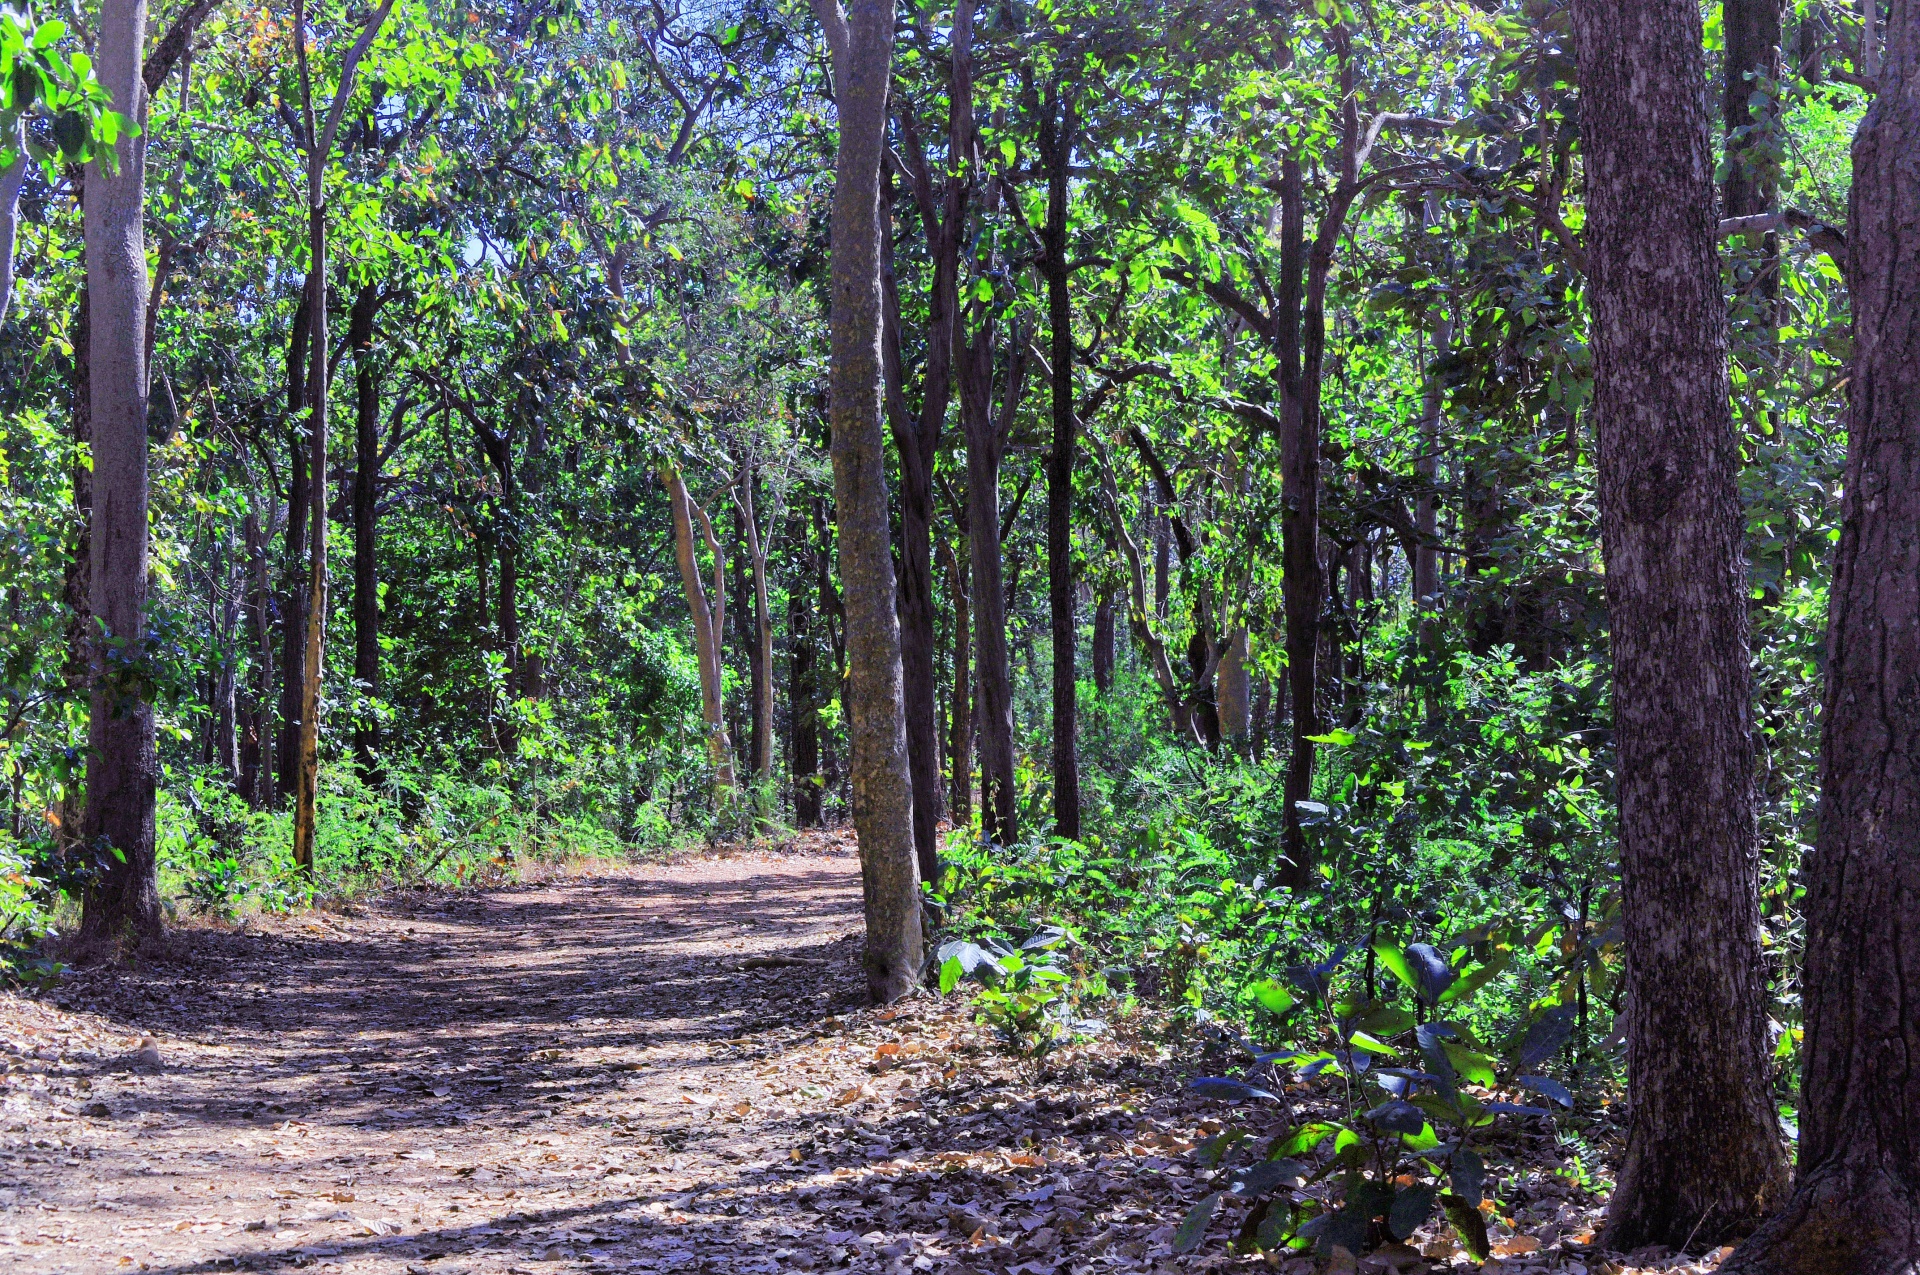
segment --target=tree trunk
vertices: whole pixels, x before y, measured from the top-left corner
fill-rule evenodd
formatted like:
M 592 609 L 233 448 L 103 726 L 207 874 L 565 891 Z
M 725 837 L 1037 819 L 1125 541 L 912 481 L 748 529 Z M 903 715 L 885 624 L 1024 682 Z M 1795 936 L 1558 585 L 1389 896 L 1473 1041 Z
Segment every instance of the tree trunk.
M 84 215 L 90 331 L 88 348 L 92 453 L 91 611 L 99 627 L 91 702 L 84 840 L 113 849 L 84 893 L 81 933 L 91 939 L 143 938 L 159 933 L 162 923 L 155 859 L 155 804 L 158 775 L 153 708 L 141 692 L 141 672 L 152 655 L 146 646 L 149 560 L 147 423 L 143 358 L 147 271 L 142 239 L 145 139 L 122 135 L 113 172 L 97 160 L 89 167 Z M 144 0 L 104 0 L 94 52 L 96 71 L 116 110 L 131 120 L 143 119 L 142 54 L 146 17 Z
M 947 169 L 938 183 L 912 129 L 911 116 L 902 116 L 903 149 L 913 167 L 909 175 L 925 231 L 931 270 L 919 411 L 909 412 L 900 386 L 899 309 L 889 236 L 882 264 L 883 303 L 887 314 L 884 355 L 889 389 L 889 416 L 900 461 L 900 571 L 898 581 L 906 729 L 913 786 L 915 846 L 923 881 L 939 878 L 937 827 L 943 806 L 936 702 L 934 582 L 930 527 L 933 509 L 933 471 L 953 392 L 961 253 L 972 178 L 969 169 L 974 134 L 972 41 L 974 5 L 972 0 L 957 0 L 949 30 Z
M 1216 699 L 1222 734 L 1238 756 L 1248 756 L 1252 729 L 1252 682 L 1247 660 L 1247 629 L 1240 627 L 1231 631 L 1225 651 L 1221 655 L 1216 675 Z
M 214 618 L 218 663 L 214 672 L 213 701 L 213 758 L 227 778 L 229 785 L 238 789 L 240 771 L 238 753 L 237 644 L 239 621 L 239 596 L 245 580 L 243 571 L 236 577 L 235 564 L 231 560 L 231 527 L 230 523 L 216 549 L 214 577 L 218 582 L 216 589 L 218 613 Z
M 377 698 L 380 692 L 379 604 L 376 559 L 377 480 L 380 461 L 378 431 L 379 383 L 373 355 L 374 323 L 381 298 L 373 284 L 365 284 L 359 292 L 350 318 L 349 341 L 355 357 L 356 399 L 356 473 L 352 496 L 354 534 L 353 601 L 355 659 L 354 674 L 365 696 Z M 363 781 L 378 782 L 374 759 L 378 744 L 377 722 L 364 713 L 356 721 L 353 742 L 356 764 Z
M 768 593 L 766 551 L 759 536 L 753 495 L 754 473 L 750 468 L 742 476 L 740 514 L 745 533 L 752 578 L 754 630 L 750 656 L 752 695 L 752 744 L 750 768 L 756 780 L 765 780 L 771 773 L 774 702 L 772 679 L 772 625 Z
M 1115 616 L 1111 591 L 1102 590 L 1095 611 L 1093 634 L 1092 671 L 1096 688 L 1104 695 L 1113 690 L 1116 653 Z
M 1041 234 L 1043 252 L 1041 266 L 1047 284 L 1050 332 L 1052 443 L 1047 462 L 1047 566 L 1052 668 L 1051 702 L 1054 835 L 1076 840 L 1082 835 L 1077 745 L 1077 631 L 1073 569 L 1073 477 L 1077 443 L 1073 383 L 1074 348 L 1068 250 L 1069 172 L 1075 126 L 1073 110 L 1062 87 L 1042 107 L 1039 144 L 1048 173 L 1048 212 Z
M 951 819 L 955 826 L 963 828 L 970 824 L 972 816 L 973 721 L 974 713 L 973 696 L 972 634 L 967 580 L 971 557 L 967 535 L 960 535 L 957 549 L 943 541 L 942 552 L 947 564 L 952 615 L 953 649 L 951 708 L 949 743 Z
M 869 995 L 878 1004 L 897 1000 L 917 986 L 923 954 L 918 873 L 904 713 L 900 638 L 888 515 L 883 404 L 880 178 L 886 129 L 894 18 L 892 5 L 881 0 L 855 0 L 848 14 L 836 0 L 814 0 L 831 47 L 839 137 L 830 231 L 832 274 L 830 393 L 831 449 L 846 623 L 853 812 L 862 858 L 867 944 L 865 962 Z
M 817 654 L 805 579 L 795 581 L 789 592 L 789 704 L 792 746 L 790 767 L 795 824 L 801 828 L 819 826 L 821 816 L 821 788 L 819 772 L 818 695 L 815 673 Z
M 76 699 L 91 698 L 94 625 L 92 617 L 92 513 L 93 471 L 90 464 L 74 463 L 70 472 L 75 537 L 64 575 L 63 600 L 67 614 L 62 680 L 69 695 Z M 84 265 L 73 322 L 73 353 L 70 376 L 69 417 L 76 456 L 92 446 L 90 351 L 90 292 L 84 274 Z M 63 848 L 77 842 L 83 831 L 84 785 L 69 781 L 62 789 L 57 837 Z M 85 187 L 83 170 L 73 169 L 80 177 L 75 188 L 84 212 Z
M 283 550 L 283 578 L 279 609 L 282 648 L 280 666 L 282 679 L 276 747 L 274 804 L 296 790 L 300 709 L 301 675 L 305 665 L 306 605 L 308 590 L 307 541 L 312 496 L 306 435 L 301 416 L 307 401 L 311 298 L 316 274 L 309 272 L 292 325 L 287 358 L 287 410 L 289 455 L 287 513 Z
M 728 737 L 722 691 L 722 644 L 724 629 L 724 560 L 704 513 L 692 502 L 678 469 L 666 468 L 661 475 L 669 497 L 676 558 L 693 627 L 704 717 L 716 805 L 724 807 L 732 798 L 736 788 L 732 745 Z M 698 512 L 713 561 L 713 588 L 711 602 L 702 581 L 696 556 L 692 518 Z
M 1711 1246 L 1747 1230 L 1783 1194 L 1785 1166 L 1767 1079 L 1766 975 L 1758 939 L 1758 861 L 1750 797 L 1749 670 L 1737 444 L 1729 407 L 1725 311 L 1718 268 L 1699 9 L 1687 0 L 1575 0 L 1574 17 L 1582 81 L 1600 507 L 1611 632 L 1628 992 L 1625 1010 L 1632 1120 L 1603 1239 L 1608 1248 Z
M 1281 282 L 1277 308 L 1282 389 L 1281 430 L 1283 509 L 1282 516 L 1283 607 L 1286 620 L 1285 642 L 1293 735 L 1283 791 L 1283 843 L 1287 862 L 1277 875 L 1280 882 L 1299 891 L 1313 882 L 1309 849 L 1300 820 L 1300 803 L 1311 798 L 1315 753 L 1312 737 L 1320 733 L 1317 705 L 1317 663 L 1322 597 L 1318 515 L 1320 448 L 1318 367 L 1307 369 L 1301 350 L 1300 319 L 1304 245 L 1304 185 L 1298 160 L 1290 157 L 1282 161 Z
M 982 834 L 1003 846 L 1019 840 L 1014 785 L 1014 734 L 998 492 L 1000 467 L 1014 411 L 1021 396 L 1025 369 L 1024 340 L 1015 334 L 1004 400 L 1004 421 L 993 412 L 995 323 L 983 316 L 964 353 L 961 380 L 961 416 L 967 439 L 967 497 L 972 581 L 971 602 L 978 684 L 980 794 Z
M 330 376 L 326 277 L 326 223 L 317 170 L 309 182 L 309 331 L 308 498 L 308 566 L 298 704 L 298 730 L 294 794 L 295 802 L 292 855 L 297 871 L 310 878 L 315 874 L 319 706 L 328 614 L 328 405 Z M 325 160 L 318 152 L 310 158 L 315 171 Z
M 254 642 L 254 657 L 245 726 L 240 745 L 242 793 L 250 806 L 257 810 L 272 806 L 272 775 L 267 743 L 272 726 L 273 647 L 272 636 L 272 608 L 267 555 L 267 530 L 261 527 L 258 516 L 250 509 L 243 521 L 243 537 L 247 552 L 248 590 L 246 621 Z
M 1834 564 L 1823 731 L 1821 815 L 1815 851 L 1802 865 L 1808 943 L 1801 978 L 1805 1020 L 1798 1170 L 1792 1199 L 1721 1268 L 1732 1275 L 1901 1275 L 1920 1259 L 1920 1049 L 1920 984 L 1912 965 L 1920 946 L 1920 774 L 1914 751 L 1920 732 L 1920 379 L 1920 168 L 1920 2 L 1892 0 L 1879 93 L 1856 132 L 1847 237 L 1855 330 L 1844 521 Z
M 1775 160 L 1762 130 L 1771 123 L 1772 105 L 1760 114 L 1752 110 L 1752 97 L 1763 90 L 1750 76 L 1776 81 L 1780 77 L 1781 0 L 1729 0 L 1723 11 L 1725 43 L 1723 113 L 1726 136 L 1727 177 L 1722 189 L 1722 217 L 1736 217 L 1772 211 L 1776 195 Z M 1753 281 L 1753 293 L 1770 301 L 1778 289 L 1778 236 L 1770 231 L 1763 236 L 1761 259 Z
M 20 195 L 24 186 L 29 158 L 24 146 L 23 121 L 16 121 L 14 133 L 7 143 L 18 150 L 16 160 L 0 173 L 0 325 L 4 324 L 9 307 L 14 275 L 13 259 L 17 232 Z

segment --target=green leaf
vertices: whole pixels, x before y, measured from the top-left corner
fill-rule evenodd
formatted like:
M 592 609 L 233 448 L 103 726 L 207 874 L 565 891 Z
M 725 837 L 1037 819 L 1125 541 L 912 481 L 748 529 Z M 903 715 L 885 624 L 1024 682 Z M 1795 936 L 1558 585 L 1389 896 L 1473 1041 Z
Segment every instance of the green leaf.
M 1467 1081 L 1491 1086 L 1496 1083 L 1494 1060 L 1484 1054 L 1449 1041 L 1443 1044 L 1446 1055 L 1458 1076 Z
M 1275 1014 L 1283 1014 L 1296 1003 L 1295 998 L 1289 990 L 1277 981 L 1269 978 L 1253 985 L 1251 989 L 1254 998 L 1262 1007 Z
M 1438 998 L 1442 1004 L 1470 999 L 1489 981 L 1507 968 L 1511 958 L 1509 953 L 1502 952 L 1453 984 Z
M 1364 1032 L 1356 1031 L 1350 1037 L 1348 1043 L 1354 1048 L 1381 1057 L 1392 1059 L 1398 1057 L 1397 1051 Z
M 1279 1142 L 1269 1153 L 1269 1158 L 1297 1157 L 1315 1149 L 1328 1137 L 1345 1129 L 1341 1126 L 1330 1122 L 1317 1121 L 1307 1123 Z
M 1447 1217 L 1463 1247 L 1475 1261 L 1485 1262 L 1490 1254 L 1490 1247 L 1484 1218 L 1475 1204 L 1458 1195 L 1448 1193 L 1440 1197 Z
M 1377 961 L 1391 973 L 1399 981 L 1418 996 L 1420 992 L 1420 985 L 1400 948 L 1394 943 L 1383 941 L 1374 944 L 1374 951 Z
M 1406 1241 L 1431 1215 L 1439 1194 L 1433 1185 L 1420 1184 L 1401 1189 L 1395 1196 L 1388 1214 L 1388 1229 L 1396 1240 Z
M 951 993 L 965 973 L 959 957 L 950 957 L 941 965 L 939 984 L 942 996 Z
M 1185 1254 L 1197 1248 L 1204 1239 L 1208 1225 L 1220 1201 L 1222 1192 L 1215 1192 L 1205 1197 L 1194 1206 L 1176 1228 L 1172 1240 L 1172 1251 L 1177 1254 Z
M 1358 735 L 1342 728 L 1338 728 L 1326 734 L 1305 737 L 1310 742 L 1339 747 L 1347 747 L 1357 742 Z

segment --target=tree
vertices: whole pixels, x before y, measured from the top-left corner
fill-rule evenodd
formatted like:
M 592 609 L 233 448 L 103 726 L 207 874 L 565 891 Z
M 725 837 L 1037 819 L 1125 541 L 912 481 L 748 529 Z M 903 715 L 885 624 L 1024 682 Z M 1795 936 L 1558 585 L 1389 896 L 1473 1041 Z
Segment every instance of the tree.
M 895 1001 L 917 985 L 922 957 L 918 870 L 904 720 L 900 638 L 888 520 L 883 403 L 880 182 L 893 42 L 893 6 L 880 0 L 857 0 L 846 10 L 836 0 L 815 0 L 815 11 L 828 37 L 839 134 L 831 222 L 830 393 L 831 449 L 846 627 L 853 816 L 861 852 L 867 935 L 865 964 L 869 994 L 877 1004 Z
M 1920 671 L 1920 578 L 1915 556 L 1920 537 L 1920 169 L 1920 2 L 1893 0 L 1888 19 L 1879 90 L 1855 136 L 1847 237 L 1855 335 L 1844 522 L 1833 569 L 1822 736 L 1821 814 L 1815 851 L 1802 867 L 1808 940 L 1802 982 L 1805 1031 L 1797 1175 L 1792 1198 L 1721 1268 L 1736 1275 L 1897 1275 L 1920 1261 L 1920 1072 L 1920 1014 L 1909 963 L 1920 946 L 1920 776 L 1913 750 Z
M 1602 534 L 1609 608 L 1624 908 L 1631 993 L 1625 1010 L 1633 1113 L 1604 1239 L 1613 1248 L 1719 1242 L 1750 1227 L 1785 1187 L 1785 1166 L 1767 1081 L 1766 976 L 1758 939 L 1758 858 L 1752 812 L 1745 562 L 1726 362 L 1726 315 L 1719 282 L 1699 11 L 1685 0 L 1576 1 L 1588 191 L 1587 231 Z
M 934 470 L 954 387 L 962 254 L 974 184 L 973 0 L 956 0 L 948 37 L 947 108 L 944 171 L 937 171 L 926 152 L 910 100 L 898 93 L 901 143 L 897 151 L 923 228 L 930 268 L 926 299 L 925 348 L 917 412 L 905 399 L 900 352 L 900 304 L 889 253 L 883 268 L 883 300 L 887 309 L 888 412 L 900 461 L 901 550 L 899 583 L 909 760 L 913 775 L 915 840 L 923 880 L 938 880 L 937 823 L 942 805 L 935 681 L 935 614 L 931 530 Z M 930 11 L 922 7 L 918 16 L 923 36 Z
M 308 437 L 310 478 L 307 597 L 300 686 L 298 747 L 296 767 L 293 855 L 295 863 L 310 876 L 313 871 L 319 757 L 320 697 L 328 605 L 328 389 L 331 370 L 326 287 L 328 214 L 325 180 L 337 133 L 353 92 L 357 68 L 390 13 L 394 0 L 385 0 L 369 18 L 341 64 L 337 87 L 322 128 L 315 114 L 307 45 L 304 0 L 296 0 L 293 35 L 301 92 L 302 125 L 308 153 L 305 193 L 309 224 L 308 327 L 310 357 Z
M 1052 752 L 1055 835 L 1077 840 L 1081 834 L 1079 764 L 1077 748 L 1076 585 L 1072 567 L 1072 519 L 1074 462 L 1077 445 L 1073 369 L 1075 351 L 1070 286 L 1073 264 L 1068 259 L 1069 176 L 1075 137 L 1075 115 L 1068 87 L 1056 86 L 1041 105 L 1040 150 L 1047 173 L 1047 211 L 1041 234 L 1041 269 L 1047 285 L 1050 355 L 1052 438 L 1047 463 L 1047 567 L 1052 666 Z
M 96 940 L 157 934 L 162 924 L 155 865 L 155 806 L 158 777 L 152 694 L 154 652 L 148 642 L 148 522 L 147 383 L 144 355 L 148 277 L 143 234 L 145 142 L 130 134 L 88 166 L 85 206 L 90 404 L 92 439 L 91 611 L 95 624 L 84 841 L 99 858 L 100 875 L 86 890 L 81 933 Z M 132 121 L 142 118 L 147 89 L 141 72 L 146 20 L 145 0 L 106 0 L 101 9 L 95 55 L 98 78 L 110 93 L 115 110 Z
M 356 469 L 352 493 L 352 512 L 354 532 L 353 587 L 354 676 L 368 696 L 378 696 L 380 667 L 378 578 L 376 548 L 378 478 L 381 459 L 378 433 L 379 375 L 373 352 L 376 319 L 383 297 L 376 285 L 368 282 L 361 286 L 349 319 L 348 344 L 354 356 L 356 397 L 355 430 Z M 353 746 L 357 765 L 363 777 L 372 780 L 378 737 L 373 721 L 364 717 L 355 724 Z

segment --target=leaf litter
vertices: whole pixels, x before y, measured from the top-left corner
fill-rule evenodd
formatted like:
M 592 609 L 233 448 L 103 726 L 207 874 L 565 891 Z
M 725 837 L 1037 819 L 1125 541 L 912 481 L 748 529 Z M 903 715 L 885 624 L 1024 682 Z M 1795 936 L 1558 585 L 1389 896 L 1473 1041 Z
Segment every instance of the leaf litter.
M 162 951 L 125 967 L 79 970 L 46 996 L 0 995 L 0 1267 L 32 1272 L 239 1269 L 423 1275 L 545 1275 L 570 1270 L 639 1272 L 930 1271 L 953 1275 L 1069 1275 L 1256 1267 L 1304 1275 L 1314 1259 L 1240 1254 L 1229 1249 L 1245 1208 L 1224 1188 L 1269 1139 L 1330 1101 L 1325 1084 L 1292 1084 L 1275 1104 L 1187 1090 L 1184 1082 L 1232 1063 L 1220 1042 L 1173 1046 L 1144 1019 L 1031 1060 L 1008 1053 L 958 996 L 921 996 L 885 1010 L 862 1006 L 858 867 L 849 837 L 813 833 L 783 847 L 635 868 L 595 865 L 482 892 L 404 891 L 351 910 L 176 931 Z M 1518 1135 L 1491 1228 L 1494 1258 L 1481 1267 L 1431 1227 L 1354 1262 L 1342 1249 L 1324 1269 L 1375 1272 L 1480 1270 L 1487 1275 L 1583 1275 L 1713 1271 L 1722 1256 L 1604 1255 L 1590 1248 L 1605 1200 L 1561 1176 L 1551 1137 Z M 1209 1231 L 1190 1252 L 1175 1227 L 1207 1198 Z M 1223 1159 L 1216 1134 L 1243 1127 L 1251 1134 Z

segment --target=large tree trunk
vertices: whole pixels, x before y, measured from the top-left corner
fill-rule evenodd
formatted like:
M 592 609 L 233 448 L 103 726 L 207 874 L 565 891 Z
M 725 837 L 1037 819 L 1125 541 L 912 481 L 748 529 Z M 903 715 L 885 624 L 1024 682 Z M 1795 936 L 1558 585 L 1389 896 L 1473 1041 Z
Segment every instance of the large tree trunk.
M 1581 59 L 1600 507 L 1611 633 L 1628 986 L 1626 1021 L 1631 1122 L 1604 1235 L 1608 1248 L 1719 1243 L 1750 1228 L 1785 1188 L 1785 1165 L 1767 1080 L 1766 975 L 1758 939 L 1758 860 L 1750 798 L 1749 672 L 1737 445 L 1729 405 L 1724 308 L 1718 267 L 1699 8 L 1687 0 L 1575 0 L 1574 22 Z
M 287 411 L 289 452 L 287 518 L 284 534 L 282 590 L 278 608 L 281 631 L 281 689 L 275 763 L 275 804 L 296 790 L 301 678 L 305 663 L 306 603 L 308 592 L 307 542 L 310 524 L 309 507 L 313 497 L 304 424 L 301 417 L 307 401 L 311 296 L 316 276 L 309 271 L 293 321 L 287 356 Z
M 144 363 L 144 316 L 148 284 L 142 229 L 145 146 L 142 138 L 122 137 L 113 170 L 97 160 L 89 167 L 84 214 L 90 332 L 88 349 L 93 472 L 91 558 L 91 611 L 100 631 L 94 657 L 84 841 L 112 848 L 84 894 L 81 933 L 92 939 L 141 938 L 158 933 L 162 923 L 155 864 L 155 803 L 158 774 L 152 705 L 144 698 L 136 670 L 151 657 L 145 643 L 149 567 L 147 434 Z M 142 52 L 146 17 L 144 0 L 104 0 L 94 52 L 96 71 L 116 110 L 133 121 L 143 118 Z
M 1048 213 L 1042 232 L 1042 271 L 1047 281 L 1050 331 L 1052 443 L 1047 462 L 1048 517 L 1047 528 L 1047 565 L 1052 668 L 1052 756 L 1055 835 L 1077 840 L 1081 834 L 1077 738 L 1077 634 L 1072 545 L 1073 476 L 1077 444 L 1073 384 L 1074 349 L 1068 249 L 1069 167 L 1074 137 L 1074 113 L 1062 87 L 1042 108 L 1040 146 L 1048 172 Z
M 353 581 L 354 677 L 368 697 L 378 697 L 380 688 L 379 605 L 376 560 L 377 481 L 380 462 L 378 430 L 379 382 L 373 354 L 374 322 L 381 299 L 373 284 L 365 284 L 358 295 L 350 318 L 349 343 L 354 353 L 356 386 L 356 471 L 352 497 L 354 536 Z M 364 713 L 355 723 L 353 746 L 359 774 L 369 784 L 377 781 L 374 757 L 378 744 L 377 723 Z
M 1802 866 L 1808 943 L 1801 978 L 1805 1024 L 1798 1172 L 1790 1202 L 1721 1268 L 1732 1275 L 1906 1275 L 1920 1260 L 1920 986 L 1913 963 L 1920 948 L 1920 629 L 1920 166 L 1920 1 L 1893 0 L 1879 92 L 1856 133 L 1847 238 L 1855 330 L 1844 520 L 1832 588 L 1822 752 L 1821 815 L 1815 851 Z
M 13 135 L 7 143 L 17 149 L 17 159 L 0 173 L 0 325 L 4 324 L 9 307 L 14 275 L 13 259 L 18 223 L 19 201 L 26 177 L 29 158 L 24 146 L 23 121 L 16 121 Z
M 1006 387 L 1004 421 L 993 412 L 995 323 L 983 316 L 965 351 L 961 379 L 961 416 L 967 439 L 967 497 L 972 581 L 971 602 L 978 684 L 978 738 L 982 834 L 1001 845 L 1011 845 L 1019 839 L 1014 784 L 1014 736 L 1006 601 L 998 501 L 999 474 L 1009 426 L 1021 393 L 1025 364 L 1024 341 L 1016 335 Z
M 831 446 L 849 665 L 847 717 L 852 745 L 852 803 L 862 860 L 867 940 L 865 963 L 869 994 L 877 1004 L 895 1001 L 917 986 L 923 954 L 918 872 L 904 714 L 900 638 L 888 514 L 883 403 L 880 177 L 886 129 L 894 18 L 892 5 L 881 0 L 855 0 L 848 13 L 834 0 L 814 0 L 831 47 L 839 138 L 830 232 L 832 274 L 830 394 Z
M 693 504 L 678 469 L 664 468 L 661 478 L 669 496 L 676 558 L 693 627 L 710 764 L 712 768 L 716 806 L 729 803 L 737 787 L 731 742 L 728 735 L 722 691 L 722 645 L 724 630 L 724 560 L 705 513 Z M 713 586 L 711 600 L 701 578 L 695 550 L 693 517 L 697 513 L 713 560 Z

